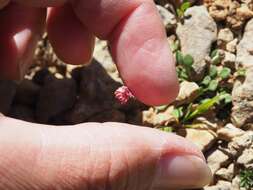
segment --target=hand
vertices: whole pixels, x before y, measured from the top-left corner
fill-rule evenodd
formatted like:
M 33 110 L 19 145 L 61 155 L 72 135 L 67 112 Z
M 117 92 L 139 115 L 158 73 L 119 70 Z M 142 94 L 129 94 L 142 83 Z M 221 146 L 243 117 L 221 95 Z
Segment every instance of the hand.
M 153 129 L 131 126 L 126 124 L 106 123 L 102 124 L 94 123 L 88 123 L 70 127 L 65 126 L 57 127 L 33 124 L 20 121 L 0 116 L 0 189 L 8 190 L 33 189 L 75 189 L 140 189 L 177 189 L 201 187 L 208 183 L 211 177 L 210 171 L 205 163 L 202 153 L 191 143 L 180 137 Z M 173 58 L 168 46 L 165 33 L 154 3 L 150 0 L 95 0 L 87 2 L 83 0 L 74 0 L 70 2 L 63 0 L 15 0 L 8 4 L 8 0 L 0 0 L 0 7 L 4 7 L 0 12 L 0 60 L 0 77 L 15 79 L 21 78 L 30 64 L 36 43 L 46 24 L 50 41 L 58 56 L 67 63 L 78 64 L 89 62 L 94 44 L 94 35 L 109 41 L 113 57 L 124 81 L 136 97 L 147 104 L 157 105 L 167 103 L 174 99 L 177 94 L 178 86 Z M 49 10 L 46 22 L 47 7 L 55 6 Z

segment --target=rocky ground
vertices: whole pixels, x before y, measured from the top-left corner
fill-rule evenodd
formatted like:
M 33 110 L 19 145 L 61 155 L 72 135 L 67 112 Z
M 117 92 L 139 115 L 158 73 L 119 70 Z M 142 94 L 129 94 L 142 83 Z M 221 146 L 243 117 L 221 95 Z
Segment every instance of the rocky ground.
M 9 81 L 0 81 L 0 111 L 8 116 L 32 122 L 59 125 L 66 125 L 92 121 L 100 122 L 109 121 L 124 122 L 158 128 L 167 132 L 174 132 L 195 142 L 202 150 L 214 175 L 213 182 L 204 190 L 248 190 L 253 189 L 253 2 L 249 0 L 215 0 L 193 1 L 182 3 L 170 4 L 168 0 L 156 0 L 157 6 L 167 31 L 168 41 L 175 55 L 177 62 L 177 70 L 180 81 L 180 93 L 173 104 L 156 107 L 148 107 L 133 99 L 126 105 L 120 105 L 115 99 L 113 93 L 122 83 L 117 70 L 110 56 L 105 41 L 98 40 L 91 66 L 74 66 L 66 65 L 56 58 L 45 35 L 39 44 L 34 61 L 35 65 L 20 83 Z

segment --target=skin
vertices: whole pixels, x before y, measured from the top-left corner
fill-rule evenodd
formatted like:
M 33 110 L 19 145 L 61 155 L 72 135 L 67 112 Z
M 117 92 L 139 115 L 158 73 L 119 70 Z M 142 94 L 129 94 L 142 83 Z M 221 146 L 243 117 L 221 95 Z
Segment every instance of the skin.
M 126 189 L 151 189 L 158 190 L 202 187 L 210 181 L 211 175 L 202 154 L 194 144 L 180 137 L 153 129 L 117 123 L 87 123 L 75 126 L 50 126 L 34 124 L 16 120 L 0 116 L 0 190 L 61 189 L 113 189 L 117 190 Z M 6 0 L 0 0 L 0 21 L 1 25 L 0 36 L 0 77 L 6 79 L 21 79 L 32 62 L 32 58 L 36 44 L 40 35 L 46 28 L 51 43 L 58 57 L 70 64 L 84 64 L 90 61 L 94 46 L 94 36 L 107 40 L 111 48 L 113 58 L 125 83 L 139 100 L 149 105 L 159 105 L 171 102 L 176 96 L 178 92 L 178 82 L 176 76 L 174 60 L 168 46 L 165 32 L 161 21 L 152 0 L 95 0 L 87 2 L 83 0 L 14 0 L 10 2 Z

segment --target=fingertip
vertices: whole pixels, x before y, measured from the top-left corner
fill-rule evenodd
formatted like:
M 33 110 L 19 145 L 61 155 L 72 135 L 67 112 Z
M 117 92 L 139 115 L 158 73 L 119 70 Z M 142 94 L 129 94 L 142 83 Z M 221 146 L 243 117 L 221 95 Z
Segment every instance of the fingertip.
M 58 57 L 65 62 L 69 64 L 73 64 L 78 65 L 88 63 L 92 58 L 93 51 L 95 42 L 95 38 L 80 22 L 75 16 L 73 12 L 71 7 L 67 5 L 64 6 L 50 9 L 47 21 L 47 26 L 48 36 L 51 43 Z
M 110 42 L 112 49 L 112 54 L 116 62 L 123 80 L 137 98 L 148 105 L 157 105 L 168 104 L 176 98 L 179 90 L 179 83 L 176 75 L 175 62 L 167 41 L 165 30 L 155 7 L 153 3 L 143 3 L 137 8 L 126 18 L 120 23 L 112 34 Z M 150 18 L 147 20 L 143 20 L 143 18 Z

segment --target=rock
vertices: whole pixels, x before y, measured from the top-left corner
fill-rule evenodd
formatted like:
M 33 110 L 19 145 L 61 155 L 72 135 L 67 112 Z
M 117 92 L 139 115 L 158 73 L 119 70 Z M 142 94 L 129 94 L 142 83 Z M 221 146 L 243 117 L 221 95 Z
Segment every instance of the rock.
M 132 124 L 135 125 L 144 125 L 143 118 L 142 110 L 136 109 L 138 110 L 134 110 L 130 112 L 125 113 L 126 117 L 126 123 Z
M 242 18 L 246 20 L 247 19 L 249 19 L 253 17 L 253 11 L 251 10 L 250 9 L 247 4 L 241 4 L 241 8 L 240 6 L 236 11 L 236 14 Z
M 67 111 L 64 115 L 64 117 L 67 123 L 72 124 L 79 124 L 84 122 L 87 121 L 93 117 L 109 110 L 110 108 L 111 110 L 111 105 L 101 104 L 94 101 L 90 101 L 84 97 L 78 100 L 71 110 Z
M 95 60 L 101 64 L 110 76 L 111 77 L 116 81 L 122 83 L 122 81 L 119 76 L 119 73 L 116 66 L 113 61 L 108 48 L 107 43 L 106 41 L 98 40 L 97 38 L 94 52 L 94 56 Z
M 238 174 L 232 181 L 232 190 L 242 190 L 240 187 L 240 177 Z
M 210 14 L 216 21 L 221 21 L 225 20 L 228 14 L 228 9 L 231 4 L 231 0 L 218 0 L 214 1 L 204 0 L 205 5 L 208 7 Z
M 213 185 L 215 186 L 208 186 L 203 189 L 205 190 L 232 190 L 230 188 L 217 185 Z
M 252 12 L 248 6 L 247 4 L 240 3 L 240 1 L 228 0 L 216 0 L 214 1 L 204 0 L 209 10 L 211 16 L 217 21 L 225 21 L 227 25 L 231 28 L 235 30 L 241 30 L 243 26 L 246 21 L 250 18 L 252 18 Z
M 230 159 L 228 155 L 222 152 L 221 150 L 217 149 L 215 150 L 209 155 L 207 157 L 208 166 L 209 166 L 212 172 L 212 173 L 216 173 L 216 171 L 217 171 L 224 165 L 229 163 L 229 159 Z
M 113 109 L 120 108 L 121 106 L 115 99 L 114 95 L 114 91 L 121 86 L 121 83 L 115 81 L 106 71 L 104 66 L 94 59 L 90 65 L 83 67 L 74 69 L 72 74 L 75 79 L 79 85 L 79 90 L 78 88 L 80 98 L 71 110 L 68 111 L 64 116 L 67 122 L 71 124 L 76 124 L 81 123 L 90 119 L 97 116 L 101 120 L 101 116 L 100 114 L 109 110 L 109 111 Z M 111 117 L 108 115 L 105 117 Z
M 179 24 L 177 28 L 176 32 L 181 43 L 181 49 L 184 54 L 190 54 L 194 58 L 194 62 L 193 66 L 195 74 L 193 75 L 195 80 L 200 80 L 203 76 L 206 69 L 207 63 L 206 65 L 205 59 L 210 53 L 212 43 L 216 41 L 217 31 L 217 27 L 214 21 L 209 15 L 206 8 L 203 6 L 195 6 L 188 9 L 185 13 L 186 18 L 183 24 Z
M 236 52 L 236 48 L 238 41 L 238 39 L 236 38 L 230 42 L 226 44 L 226 49 L 228 52 L 235 53 Z
M 227 189 L 231 190 L 231 186 L 232 186 L 231 182 L 223 180 L 219 180 L 217 183 L 217 185 L 225 189 Z
M 224 58 L 222 62 L 223 65 L 232 69 L 235 69 L 235 65 L 236 57 L 233 53 L 228 52 L 224 52 Z
M 217 132 L 219 138 L 226 141 L 231 141 L 233 138 L 241 136 L 245 134 L 245 131 L 241 130 L 242 129 L 237 128 L 232 124 L 228 124 L 226 125 L 222 128 L 220 128 Z
M 218 181 L 216 185 L 205 187 L 204 190 L 231 190 L 231 183 L 226 181 Z
M 253 65 L 253 37 L 252 39 L 253 31 L 253 19 L 251 19 L 247 24 L 245 28 L 244 34 L 242 39 L 238 45 L 237 48 L 237 62 L 239 63 L 245 67 L 252 67 Z
M 228 146 L 230 152 L 237 152 L 237 155 L 240 155 L 243 151 L 244 149 L 248 148 L 253 147 L 253 131 L 248 131 L 248 132 L 241 136 L 235 137 L 232 142 L 229 143 Z
M 227 43 L 232 41 L 234 37 L 233 33 L 232 32 L 229 28 L 223 28 L 225 29 L 221 29 L 218 34 L 218 41 L 221 40 L 219 41 L 225 42 Z
M 183 81 L 180 85 L 180 89 L 179 94 L 176 99 L 175 104 L 179 106 L 180 105 L 187 103 L 193 102 L 194 99 L 197 98 L 198 94 L 200 88 L 199 88 L 198 84 L 197 84 L 194 82 Z
M 148 110 L 144 110 L 142 116 L 143 114 L 143 124 L 146 125 L 151 126 L 155 125 L 153 123 L 155 115 L 156 115 L 155 110 L 153 107 L 149 108 Z
M 253 164 L 253 145 L 252 148 L 248 148 L 243 151 L 241 155 L 237 160 L 237 163 L 240 164 L 244 165 L 244 167 L 246 167 Z
M 6 81 L 0 80 L 0 113 L 4 114 L 8 114 L 11 108 L 12 103 L 16 92 L 17 84 L 14 82 L 10 81 Z
M 80 81 L 79 88 L 80 96 L 90 101 L 96 102 L 98 104 L 110 104 L 112 105 L 116 103 L 114 95 L 115 90 L 121 86 L 121 83 L 115 81 L 106 71 L 96 60 L 93 60 L 91 64 L 91 65 L 85 67 L 79 68 L 78 67 L 80 74 Z
M 44 83 L 44 79 L 45 80 L 47 76 L 51 74 L 49 70 L 46 68 L 44 68 L 36 72 L 33 78 L 33 80 L 36 84 L 41 85 L 45 84 Z
M 66 111 L 72 107 L 73 106 L 76 99 L 76 85 L 74 80 L 72 79 L 54 79 L 47 82 L 46 81 L 40 92 L 39 97 L 36 108 L 36 117 L 39 122 L 44 123 L 48 122 L 51 118 L 57 115 Z
M 33 122 L 34 124 L 35 120 L 35 110 L 28 106 L 24 105 L 16 104 L 17 105 L 13 105 L 10 112 L 9 116 L 16 119 L 23 120 L 29 122 Z
M 159 127 L 163 126 L 167 126 L 169 123 L 176 122 L 176 118 L 172 115 L 172 111 L 174 110 L 174 106 L 169 106 L 165 111 L 157 113 L 154 108 L 150 108 L 149 110 L 143 111 L 143 123 L 147 125 L 155 126 Z
M 217 137 L 216 139 L 215 133 L 210 132 L 206 130 L 201 130 L 188 128 L 186 129 L 185 130 L 185 138 L 193 142 L 204 152 L 210 148 L 216 141 Z M 179 131 L 179 135 L 181 133 L 182 135 L 183 131 Z
M 246 77 L 244 82 L 238 81 L 235 82 L 234 87 L 232 93 L 233 106 L 232 110 L 231 119 L 234 125 L 238 127 L 242 127 L 248 123 L 252 123 L 253 121 L 253 93 L 252 95 L 253 87 L 253 67 L 251 67 L 247 69 L 246 73 Z
M 162 19 L 164 25 L 167 30 L 168 31 L 172 29 L 175 29 L 176 25 L 177 25 L 177 21 L 175 15 L 169 11 L 165 8 L 159 5 L 156 6 Z
M 15 97 L 15 102 L 17 102 L 19 104 L 23 104 L 29 106 L 35 106 L 36 102 L 37 99 L 40 92 L 40 86 L 35 83 L 34 82 L 30 80 L 25 79 L 18 85 L 17 90 Z
M 124 123 L 126 120 L 125 114 L 117 110 L 113 109 L 114 110 L 107 110 L 94 116 L 92 116 L 89 120 L 88 118 L 88 122 L 120 122 Z
M 234 165 L 233 163 L 231 164 L 226 168 L 222 168 L 218 170 L 215 174 L 217 176 L 222 179 L 229 180 L 227 181 L 232 181 L 234 174 Z

